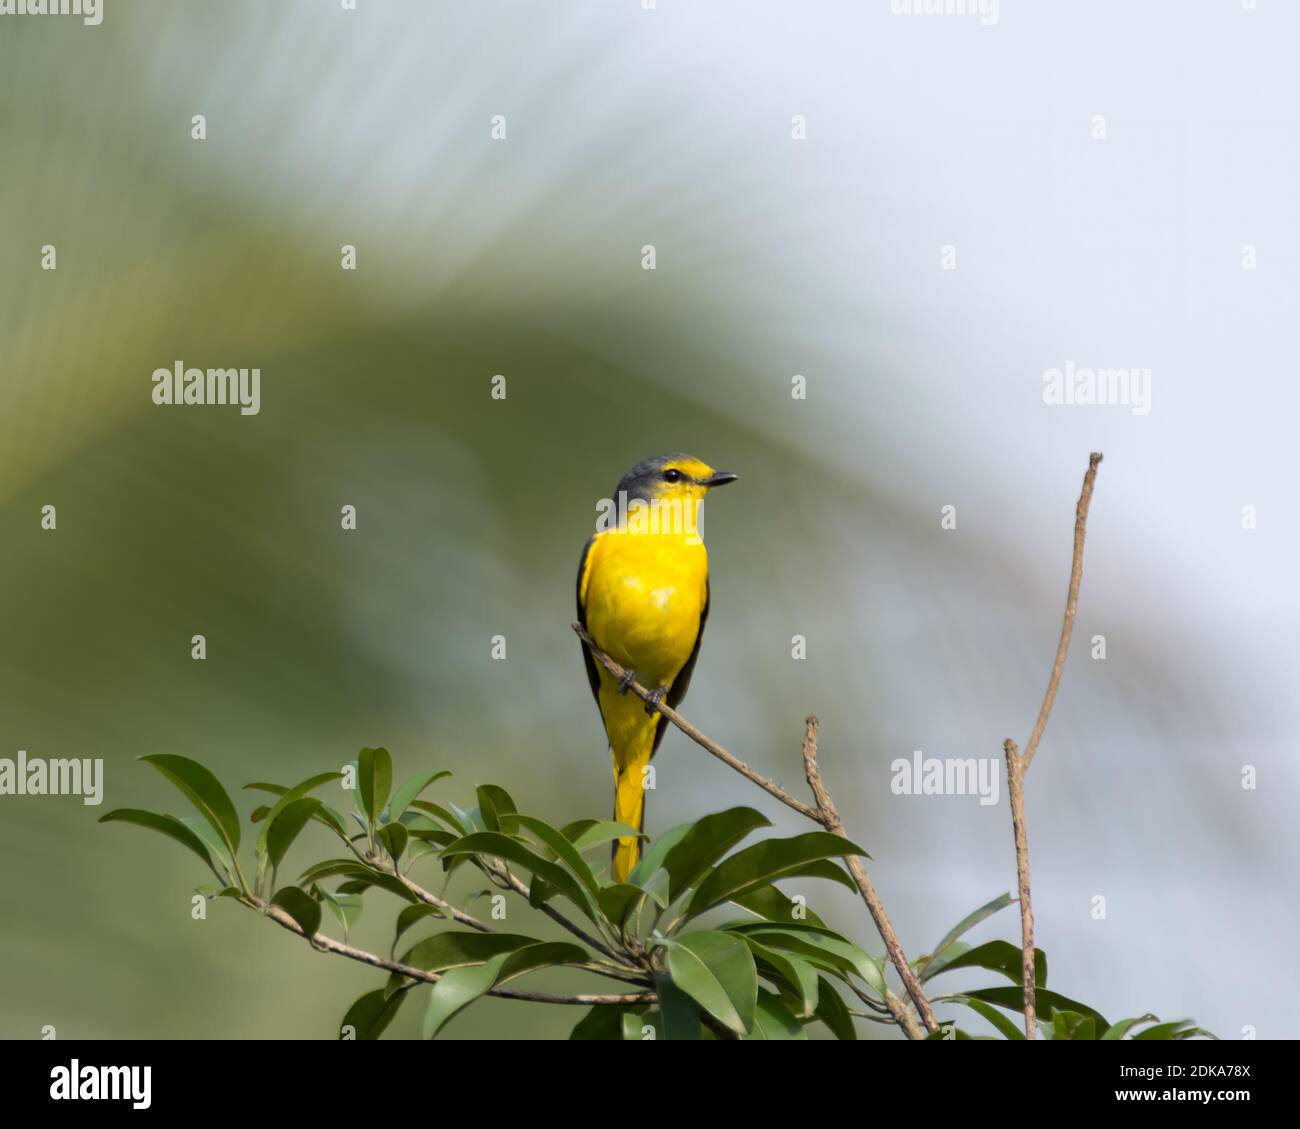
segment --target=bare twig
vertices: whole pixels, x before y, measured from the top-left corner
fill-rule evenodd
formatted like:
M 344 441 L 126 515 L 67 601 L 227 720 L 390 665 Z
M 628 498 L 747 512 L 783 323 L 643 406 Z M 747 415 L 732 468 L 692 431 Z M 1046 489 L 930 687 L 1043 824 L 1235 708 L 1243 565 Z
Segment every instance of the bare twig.
M 439 973 L 432 972 L 386 958 L 335 940 L 318 932 L 308 935 L 293 917 L 280 907 L 250 895 L 245 903 L 260 910 L 284 929 L 303 937 L 316 949 L 399 974 L 425 983 L 436 984 L 441 977 Z M 586 1006 L 609 1005 L 637 1005 L 657 1002 L 657 995 L 651 991 L 620 994 L 589 994 L 561 995 L 502 988 L 494 988 L 487 993 L 497 997 L 523 1001 Z
M 928 1031 L 938 1031 L 938 1026 L 923 990 L 901 947 L 891 922 L 860 857 L 847 855 L 844 860 L 883 941 L 887 952 Z M 806 778 L 817 803 L 823 825 L 833 834 L 844 835 L 844 825 L 822 780 L 817 760 L 819 721 L 814 715 L 806 718 L 806 726 L 802 749 Z M 918 1038 L 920 1034 L 904 1003 L 888 992 L 885 1000 L 893 1014 L 910 1038 Z
M 1089 466 L 1084 478 L 1080 497 L 1077 503 L 1071 573 L 1061 633 L 1047 690 L 1038 716 L 1023 753 L 1024 768 L 1027 770 L 1036 752 L 1050 714 L 1063 672 L 1076 615 L 1082 570 L 1086 523 L 1098 467 L 1104 456 L 1099 452 L 1090 454 Z
M 1004 744 L 1007 766 L 1009 801 L 1011 810 L 1017 867 L 1017 883 L 1022 935 L 1022 974 L 1023 1008 L 1026 1038 L 1033 1041 L 1036 1031 L 1036 990 L 1034 926 L 1031 899 L 1029 861 L 1025 816 L 1023 782 L 1026 765 L 1013 740 L 1007 739 Z
M 1034 931 L 1023 785 L 1024 777 L 1035 754 L 1049 718 L 1063 673 L 1075 619 L 1082 572 L 1086 525 L 1098 467 L 1104 456 L 1095 451 L 1090 457 L 1076 509 L 1072 564 L 1063 623 L 1045 697 L 1023 753 L 1019 752 L 1014 739 L 1004 741 L 1016 856 L 1022 937 L 1022 991 L 1026 1038 L 1033 1041 L 1036 1034 L 1036 997 Z

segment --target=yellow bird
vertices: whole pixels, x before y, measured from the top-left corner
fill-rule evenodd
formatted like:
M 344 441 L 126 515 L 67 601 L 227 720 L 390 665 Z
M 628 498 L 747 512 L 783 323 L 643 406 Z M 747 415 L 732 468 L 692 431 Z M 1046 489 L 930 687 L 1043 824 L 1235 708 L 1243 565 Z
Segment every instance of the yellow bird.
M 614 819 L 641 830 L 644 826 L 644 773 L 667 727 L 666 719 L 626 691 L 633 678 L 673 708 L 683 700 L 696 661 L 709 608 L 708 556 L 700 532 L 700 503 L 711 489 L 736 480 L 736 474 L 718 471 L 690 455 L 672 454 L 646 460 L 632 467 L 617 485 L 609 528 L 600 530 L 586 544 L 578 567 L 577 616 L 599 647 L 629 671 L 628 679 L 616 680 L 582 647 L 588 676 L 606 731 L 612 756 L 615 786 Z M 627 836 L 613 845 L 613 880 L 625 881 L 640 856 L 639 840 Z

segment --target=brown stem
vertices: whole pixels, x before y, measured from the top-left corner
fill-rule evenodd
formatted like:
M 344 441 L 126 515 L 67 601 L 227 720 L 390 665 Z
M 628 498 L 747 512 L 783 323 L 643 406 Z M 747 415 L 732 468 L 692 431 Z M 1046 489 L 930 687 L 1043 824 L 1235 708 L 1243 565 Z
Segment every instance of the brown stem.
M 1032 1041 L 1036 1034 L 1036 999 L 1033 922 L 1024 793 L 1024 779 L 1047 724 L 1062 677 L 1076 615 L 1081 580 L 1087 520 L 1098 468 L 1104 456 L 1095 451 L 1090 457 L 1076 509 L 1071 571 L 1061 632 L 1045 697 L 1023 754 L 1019 752 L 1015 742 L 1008 738 L 1004 743 L 1008 775 L 1008 786 L 1016 854 L 1022 937 L 1022 990 L 1026 1037 Z
M 265 915 L 285 929 L 305 938 L 316 949 L 405 976 L 425 983 L 436 984 L 440 978 L 440 974 L 398 962 L 335 940 L 318 932 L 308 935 L 293 917 L 280 907 L 250 896 L 245 903 L 262 911 Z M 496 997 L 533 1002 L 587 1006 L 651 1004 L 657 1001 L 657 995 L 651 991 L 621 994 L 587 994 L 565 995 L 500 988 L 494 988 L 487 993 Z
M 1047 690 L 1038 716 L 1023 753 L 1024 769 L 1028 768 L 1036 752 L 1047 723 L 1062 676 L 1075 620 L 1082 572 L 1086 523 L 1098 467 L 1104 456 L 1099 452 L 1090 454 L 1089 466 L 1085 474 L 1080 497 L 1077 503 L 1071 573 L 1061 633 Z
M 902 949 L 887 913 L 859 856 L 846 856 L 844 859 L 884 943 L 889 956 L 928 1031 L 939 1030 L 929 1002 Z M 822 780 L 817 760 L 819 721 L 814 715 L 806 718 L 806 728 L 802 748 L 806 779 L 817 802 L 822 824 L 833 834 L 844 835 L 844 825 Z M 888 992 L 885 1001 L 909 1038 L 918 1038 L 920 1034 L 906 1005 Z
M 1025 817 L 1023 784 L 1026 762 L 1018 753 L 1015 741 L 1008 739 L 1004 744 L 1007 766 L 1009 799 L 1011 811 L 1017 867 L 1017 878 L 1022 937 L 1022 975 L 1023 1007 L 1026 1038 L 1032 1041 L 1036 1035 L 1036 1003 L 1034 929 L 1031 896 L 1027 833 Z

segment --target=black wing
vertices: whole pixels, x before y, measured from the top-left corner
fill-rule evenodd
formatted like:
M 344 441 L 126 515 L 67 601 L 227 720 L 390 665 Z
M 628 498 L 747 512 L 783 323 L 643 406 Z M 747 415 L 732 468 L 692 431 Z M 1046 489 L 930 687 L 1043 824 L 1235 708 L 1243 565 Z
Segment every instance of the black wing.
M 710 592 L 706 578 L 706 596 L 699 623 L 696 640 L 691 655 L 674 680 L 665 698 L 666 704 L 671 708 L 676 709 L 678 705 L 685 697 L 699 654 L 710 605 Z M 658 717 L 657 729 L 652 752 L 653 756 L 662 740 L 668 724 L 667 720 L 661 713 Z
M 578 570 L 576 588 L 577 618 L 580 624 L 587 630 L 587 621 L 585 607 L 582 597 L 582 580 L 588 555 L 595 540 L 594 535 L 586 544 L 581 555 Z M 599 696 L 600 682 L 598 667 L 585 642 L 580 640 L 584 662 L 594 698 L 599 710 L 600 706 Z

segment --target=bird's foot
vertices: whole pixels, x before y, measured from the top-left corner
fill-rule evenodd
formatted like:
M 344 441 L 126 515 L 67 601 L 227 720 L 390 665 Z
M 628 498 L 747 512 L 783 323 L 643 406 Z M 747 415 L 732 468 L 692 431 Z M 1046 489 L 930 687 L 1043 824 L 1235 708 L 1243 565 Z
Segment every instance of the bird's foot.
M 649 692 L 645 708 L 645 712 L 649 715 L 655 714 L 668 689 L 662 687 Z
M 625 695 L 631 686 L 637 679 L 635 671 L 631 669 L 627 669 L 619 679 L 618 684 L 618 691 L 620 695 Z

